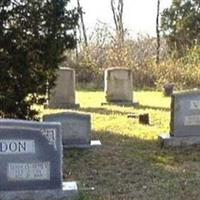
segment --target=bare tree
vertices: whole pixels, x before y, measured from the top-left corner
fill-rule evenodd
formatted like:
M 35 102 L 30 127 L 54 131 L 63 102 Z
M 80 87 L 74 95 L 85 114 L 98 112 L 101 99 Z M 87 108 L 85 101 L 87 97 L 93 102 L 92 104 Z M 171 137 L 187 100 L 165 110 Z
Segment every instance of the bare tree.
M 78 14 L 79 12 L 80 19 L 82 30 L 84 40 L 85 46 L 88 46 L 88 42 L 87 37 L 85 25 L 83 17 L 83 12 L 82 8 L 80 4 L 80 0 L 77 0 Z M 81 38 L 81 35 L 80 36 Z
M 156 24 L 156 28 L 157 40 L 157 44 L 156 59 L 156 64 L 159 65 L 160 61 L 160 22 L 159 24 L 160 18 L 160 0 L 157 0 L 157 11 Z
M 117 6 L 115 0 L 111 0 L 111 7 L 113 15 L 113 17 L 115 25 L 117 35 L 118 39 L 122 42 L 124 41 L 124 34 L 123 19 L 123 11 L 124 5 L 123 0 L 118 0 L 118 2 Z

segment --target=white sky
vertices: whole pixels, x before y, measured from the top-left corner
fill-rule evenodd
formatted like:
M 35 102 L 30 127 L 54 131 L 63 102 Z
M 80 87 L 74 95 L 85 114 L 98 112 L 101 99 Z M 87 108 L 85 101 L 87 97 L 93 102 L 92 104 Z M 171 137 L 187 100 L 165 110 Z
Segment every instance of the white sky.
M 131 35 L 136 35 L 137 33 L 148 34 L 152 36 L 156 35 L 155 34 L 156 14 L 157 4 L 157 0 L 124 0 L 124 16 L 123 14 L 125 27 L 126 28 L 131 32 Z M 84 13 L 85 11 L 84 18 L 85 24 L 88 31 L 92 29 L 94 27 L 98 20 L 102 22 L 107 23 L 110 25 L 114 24 L 112 16 L 112 13 L 110 4 L 110 0 L 80 0 L 80 2 L 83 8 Z M 172 1 L 173 0 L 161 0 L 161 10 L 163 10 L 163 8 L 169 7 Z

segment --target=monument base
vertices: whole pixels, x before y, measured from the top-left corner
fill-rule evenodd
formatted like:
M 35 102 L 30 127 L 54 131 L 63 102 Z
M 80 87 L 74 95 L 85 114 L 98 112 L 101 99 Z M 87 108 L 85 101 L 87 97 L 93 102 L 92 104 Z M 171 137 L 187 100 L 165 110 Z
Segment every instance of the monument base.
M 64 200 L 62 199 L 69 200 L 77 200 L 79 199 L 78 188 L 76 182 L 65 182 L 63 183 L 63 187 L 62 191 L 61 189 L 38 190 L 18 191 L 4 191 L 0 192 L 0 200 Z
M 80 108 L 80 104 L 76 104 L 62 103 L 57 103 L 55 104 L 49 104 L 47 108 L 52 109 L 76 109 Z
M 63 148 L 66 149 L 74 149 L 72 148 L 81 149 L 85 149 L 99 147 L 102 145 L 100 140 L 91 140 L 90 144 L 74 144 L 68 145 L 70 144 L 63 144 Z
M 126 101 L 111 101 L 107 102 L 102 102 L 101 104 L 102 106 L 107 105 L 114 105 L 128 107 L 138 107 L 139 106 L 139 102 L 132 101 L 134 102 Z
M 161 142 L 162 147 L 183 147 L 195 145 L 200 145 L 200 137 L 198 136 L 183 137 L 179 137 L 171 136 L 168 134 L 161 134 L 159 137 L 159 139 Z

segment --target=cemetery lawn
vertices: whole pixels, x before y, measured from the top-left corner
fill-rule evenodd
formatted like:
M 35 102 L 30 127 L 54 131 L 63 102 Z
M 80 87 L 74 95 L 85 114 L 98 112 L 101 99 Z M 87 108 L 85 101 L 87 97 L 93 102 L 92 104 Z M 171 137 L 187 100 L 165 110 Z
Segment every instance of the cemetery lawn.
M 170 107 L 170 97 L 163 97 L 162 92 L 153 92 L 143 91 L 134 93 L 134 99 L 140 102 L 140 106 L 137 108 L 113 106 L 109 105 L 101 106 L 101 102 L 105 102 L 103 91 L 77 91 L 77 98 L 81 107 L 79 111 L 92 114 L 92 138 L 101 140 L 103 146 L 99 148 L 88 150 L 69 150 L 64 152 L 64 179 L 69 180 L 77 180 L 81 193 L 81 199 L 88 200 L 184 200 L 200 200 L 200 148 L 196 147 L 180 149 L 175 148 L 171 149 L 162 149 L 158 140 L 158 135 L 162 133 L 169 133 Z M 151 125 L 142 125 L 138 123 L 138 119 L 127 118 L 127 114 L 140 114 L 142 113 L 149 113 L 151 120 Z M 64 110 L 46 110 L 45 113 L 61 112 Z

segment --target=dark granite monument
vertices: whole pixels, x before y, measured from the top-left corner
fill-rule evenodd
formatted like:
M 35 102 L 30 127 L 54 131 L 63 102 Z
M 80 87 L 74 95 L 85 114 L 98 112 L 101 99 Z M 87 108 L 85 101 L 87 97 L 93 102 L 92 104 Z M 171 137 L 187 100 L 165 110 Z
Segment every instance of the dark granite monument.
M 69 197 L 76 196 L 77 190 L 64 191 L 63 188 L 62 161 L 62 144 L 61 125 L 58 123 L 44 123 L 19 120 L 2 120 L 0 122 L 0 156 L 1 160 L 0 165 L 0 199 L 27 199 L 36 199 L 40 198 L 45 199 L 50 196 L 58 196 L 54 199 L 61 199 L 64 197 L 68 198 Z M 65 187 L 69 187 L 69 183 L 64 183 Z
M 64 148 L 87 148 L 91 146 L 96 146 L 101 145 L 100 141 L 96 140 L 91 140 L 91 116 L 88 114 L 79 113 L 73 112 L 62 112 L 64 113 L 60 113 L 45 115 L 43 118 L 44 121 L 55 122 L 60 122 L 62 125 L 62 134 Z
M 200 144 L 200 91 L 198 90 L 190 90 L 192 91 L 188 91 L 177 93 L 172 94 L 171 101 L 171 111 L 170 130 L 170 134 L 166 135 L 161 135 L 161 138 L 164 145 L 173 146 L 182 146 L 196 144 Z

